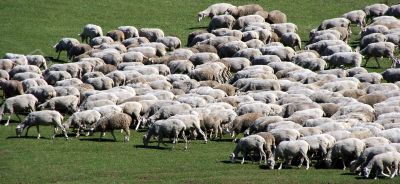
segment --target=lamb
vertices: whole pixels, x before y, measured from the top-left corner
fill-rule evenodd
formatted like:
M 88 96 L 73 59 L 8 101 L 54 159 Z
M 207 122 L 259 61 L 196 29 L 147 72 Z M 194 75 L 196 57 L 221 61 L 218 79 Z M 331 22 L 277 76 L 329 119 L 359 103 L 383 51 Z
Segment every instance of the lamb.
M 103 36 L 102 28 L 99 26 L 92 24 L 88 24 L 84 26 L 82 33 L 78 34 L 81 38 L 83 43 L 84 40 L 87 44 L 88 42 L 88 38 L 90 42 L 90 40 L 95 37 L 102 36 Z
M 264 161 L 266 164 L 266 153 L 264 152 L 264 148 L 266 144 L 264 138 L 258 135 L 251 135 L 240 139 L 236 146 L 234 150 L 230 155 L 230 159 L 232 163 L 236 162 L 236 157 L 240 154 L 238 153 L 242 153 L 243 157 L 241 163 L 242 165 L 244 162 L 246 155 L 252 151 L 257 151 L 260 153 L 261 157 L 259 162 L 261 165 L 261 163 L 264 157 Z
M 364 150 L 366 146 L 364 142 L 362 140 L 355 138 L 349 138 L 341 140 L 340 140 L 335 143 L 333 147 L 328 153 L 328 161 L 332 164 L 330 165 L 335 165 L 336 161 L 341 158 L 343 163 L 343 170 L 345 170 L 348 163 L 350 161 L 360 156 Z
M 165 120 L 159 120 L 155 122 L 150 126 L 148 131 L 143 137 L 143 141 L 144 147 L 147 147 L 151 137 L 153 136 L 157 136 L 158 142 L 158 149 L 160 145 L 160 142 L 164 144 L 163 139 L 163 138 L 167 137 L 169 138 L 173 138 L 173 145 L 172 149 L 175 149 L 175 145 L 178 141 L 178 137 L 180 136 L 184 139 L 185 143 L 185 151 L 187 148 L 187 139 L 185 133 L 186 127 L 184 123 L 180 120 L 176 119 L 169 119 Z
M 101 117 L 101 115 L 99 112 L 92 110 L 86 110 L 84 111 L 76 112 L 72 114 L 69 118 L 63 125 L 63 126 L 68 132 L 69 128 L 77 128 L 76 135 L 77 139 L 80 135 L 80 130 L 84 130 L 91 127 L 93 125 L 98 122 Z
M 7 98 L 15 96 L 24 94 L 23 86 L 21 82 L 16 80 L 0 80 L 0 85 L 3 92 L 4 93 L 3 98 Z
M 164 37 L 164 33 L 161 29 L 155 28 L 141 28 L 139 31 L 139 36 L 142 37 L 146 37 L 150 42 L 154 42 L 158 39 L 162 37 Z
M 60 112 L 75 112 L 79 110 L 78 107 L 79 99 L 80 98 L 73 95 L 70 95 L 66 96 L 54 97 L 48 100 L 44 103 L 40 104 L 38 107 L 39 110 L 48 109 L 52 110 L 56 110 Z
M 280 142 L 275 151 L 274 155 L 272 159 L 268 160 L 268 164 L 271 169 L 273 169 L 275 164 L 275 160 L 279 159 L 280 158 L 284 160 L 280 163 L 278 170 L 282 169 L 283 162 L 287 162 L 288 165 L 291 164 L 291 161 L 294 157 L 299 156 L 301 157 L 299 166 L 299 169 L 302 165 L 304 160 L 306 160 L 306 170 L 308 170 L 310 161 L 307 155 L 308 151 L 310 150 L 310 146 L 306 141 L 302 140 L 295 140 L 291 141 L 284 141 Z
M 390 152 L 382 153 L 373 157 L 372 159 L 364 169 L 364 175 L 367 179 L 369 177 L 370 171 L 374 168 L 376 168 L 376 174 L 374 179 L 377 179 L 379 175 L 380 174 L 384 176 L 392 178 L 397 175 L 398 175 L 398 167 L 400 163 L 400 153 L 396 151 L 394 151 Z M 385 174 L 384 171 L 386 168 L 390 168 L 391 175 Z
M 1 120 L 4 113 L 9 113 L 7 121 L 5 125 L 6 127 L 9 123 L 10 117 L 15 113 L 23 112 L 27 111 L 31 112 L 35 111 L 36 103 L 37 105 L 38 101 L 35 96 L 34 96 L 30 94 L 23 94 L 25 95 L 20 95 L 13 97 L 7 98 L 3 104 L 0 109 L 0 120 Z M 21 120 L 17 113 L 18 118 L 21 122 Z
M 207 31 L 210 32 L 211 32 L 216 29 L 221 28 L 225 28 L 232 29 L 233 25 L 235 21 L 235 18 L 233 16 L 229 15 L 217 15 L 212 18 L 209 24 Z
M 43 110 L 45 111 L 37 111 L 29 113 L 27 117 L 16 127 L 16 133 L 17 137 L 20 137 L 25 128 L 27 128 L 25 135 L 26 137 L 31 126 L 36 126 L 38 134 L 37 138 L 40 139 L 39 125 L 53 125 L 54 127 L 54 132 L 52 136 L 52 139 L 54 139 L 56 134 L 56 128 L 60 128 L 64 134 L 65 139 L 69 139 L 67 133 L 65 129 L 62 125 L 63 117 L 59 112 L 55 111 L 47 110 Z
M 362 55 L 358 53 L 354 52 L 338 52 L 340 53 L 336 53 L 329 56 L 322 56 L 321 58 L 328 62 L 331 68 L 346 66 L 350 66 L 359 67 L 361 66 L 362 59 Z
M 101 132 L 100 137 L 100 141 L 104 135 L 106 131 L 111 131 L 114 141 L 116 141 L 116 138 L 114 134 L 114 130 L 117 129 L 122 129 L 125 133 L 124 142 L 128 142 L 130 138 L 130 127 L 132 120 L 132 118 L 128 115 L 124 113 L 118 113 L 110 115 L 100 118 L 97 123 L 94 124 L 90 129 L 90 133 L 92 136 L 94 132 L 97 131 Z
M 287 23 L 285 22 L 287 22 L 287 18 L 286 14 L 285 14 L 282 12 L 278 10 L 273 10 L 269 12 L 268 13 L 268 17 L 265 21 L 271 24 Z
M 389 42 L 375 42 L 377 43 L 372 43 L 368 44 L 365 48 L 359 51 L 366 59 L 364 66 L 365 67 L 371 57 L 374 57 L 376 62 L 377 62 L 379 68 L 381 67 L 377 59 L 379 57 L 389 57 L 392 61 L 392 67 L 393 67 L 400 62 L 395 56 L 394 54 L 395 46 L 393 43 Z
M 58 43 L 53 46 L 53 47 L 58 54 L 57 59 L 57 61 L 60 57 L 60 55 L 62 51 L 66 51 L 70 50 L 72 46 L 79 44 L 79 41 L 77 39 L 73 38 L 62 38 Z
M 198 19 L 199 23 L 202 19 L 202 18 L 207 17 L 213 18 L 214 16 L 219 15 L 225 14 L 226 11 L 231 8 L 235 8 L 236 7 L 232 5 L 227 3 L 217 3 L 212 5 L 211 5 L 206 9 L 198 13 Z

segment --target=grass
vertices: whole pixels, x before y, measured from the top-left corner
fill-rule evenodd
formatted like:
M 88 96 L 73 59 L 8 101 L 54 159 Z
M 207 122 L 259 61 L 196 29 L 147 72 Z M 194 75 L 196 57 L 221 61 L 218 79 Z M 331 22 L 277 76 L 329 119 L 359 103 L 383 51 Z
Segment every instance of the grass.
M 9 127 L 0 126 L 0 183 L 187 183 L 347 183 L 378 183 L 373 180 L 365 180 L 338 169 L 317 170 L 312 168 L 308 171 L 296 168 L 278 171 L 274 170 L 267 170 L 248 163 L 242 165 L 228 163 L 228 155 L 234 148 L 234 144 L 230 140 L 222 141 L 215 141 L 205 144 L 201 141 L 193 141 L 189 146 L 189 150 L 183 151 L 181 144 L 177 146 L 177 150 L 173 151 L 169 149 L 171 145 L 167 143 L 167 149 L 143 149 L 141 141 L 142 133 L 133 133 L 130 143 L 122 143 L 122 136 L 118 133 L 118 142 L 105 141 L 97 142 L 98 133 L 93 137 L 85 137 L 80 140 L 72 137 L 67 141 L 60 137 L 50 141 L 51 130 L 45 127 L 41 128 L 43 138 L 39 140 L 35 139 L 36 133 L 35 127 L 30 130 L 29 138 L 15 138 L 15 124 L 15 120 Z M 206 0 L 202 1 L 194 0 L 137 0 L 133 1 L 121 0 L 89 0 L 83 1 L 39 0 L 35 1 L 19 0 L 1 0 L 0 5 L 0 56 L 8 52 L 27 54 L 42 54 L 46 56 L 57 56 L 51 47 L 62 37 L 77 37 L 85 23 L 92 23 L 100 25 L 105 32 L 121 25 L 132 25 L 139 28 L 146 27 L 157 27 L 163 29 L 167 35 L 179 36 L 185 44 L 188 34 L 194 30 L 206 27 L 208 23 L 208 18 L 198 23 L 196 18 L 197 12 L 218 1 Z M 253 3 L 257 3 L 269 10 L 278 9 L 286 13 L 290 22 L 297 24 L 303 41 L 307 41 L 308 32 L 319 24 L 322 20 L 339 16 L 348 11 L 361 8 L 368 4 L 383 1 L 363 0 L 351 1 L 345 0 L 327 1 L 323 0 L 271 1 L 226 0 L 234 5 Z M 399 183 L 400 177 L 391 180 L 387 179 L 379 180 L 379 183 Z M 357 44 L 357 35 L 353 35 L 351 44 Z M 355 27 L 353 33 L 358 33 L 359 29 Z M 369 66 L 375 66 L 373 59 Z M 383 71 L 370 68 L 369 71 Z M 389 67 L 388 62 L 382 67 Z M 386 1 L 392 4 L 396 1 Z M 106 138 L 111 138 L 108 133 Z M 64 60 L 66 54 L 62 54 Z

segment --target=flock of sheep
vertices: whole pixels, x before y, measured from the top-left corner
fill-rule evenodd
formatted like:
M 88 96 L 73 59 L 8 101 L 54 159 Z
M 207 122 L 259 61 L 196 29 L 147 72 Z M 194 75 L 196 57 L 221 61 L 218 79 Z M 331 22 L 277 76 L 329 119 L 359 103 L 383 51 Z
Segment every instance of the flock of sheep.
M 26 55 L 7 53 L 0 61 L 0 84 L 6 98 L 0 109 L 0 118 L 8 112 L 7 126 L 12 114 L 31 113 L 16 126 L 16 135 L 20 137 L 26 128 L 26 136 L 30 127 L 35 125 L 40 139 L 39 125 L 54 125 L 53 139 L 60 128 L 66 139 L 71 128 L 75 129 L 77 138 L 83 133 L 101 132 L 100 139 L 109 130 L 115 140 L 114 129 L 125 133 L 124 141 L 129 141 L 131 129 L 148 128 L 142 143 L 147 146 L 152 138 L 157 138 L 159 147 L 164 138 L 171 138 L 175 147 L 179 137 L 183 138 L 187 150 L 187 139 L 220 139 L 224 133 L 229 133 L 237 143 L 230 157 L 233 163 L 241 152 L 243 164 L 246 158 L 258 158 L 273 169 L 276 162 L 280 162 L 279 170 L 293 161 L 299 163 L 299 168 L 305 160 L 308 170 L 311 159 L 333 165 L 340 160 L 344 169 L 349 166 L 352 172 L 358 172 L 368 177 L 371 170 L 376 169 L 376 175 L 391 177 L 398 175 L 400 159 L 400 83 L 400 69 L 392 68 L 385 70 L 382 74 L 369 72 L 360 66 L 362 59 L 389 57 L 394 68 L 399 62 L 394 53 L 400 41 L 400 5 L 389 6 L 382 4 L 374 4 L 345 14 L 341 17 L 322 21 L 318 28 L 311 30 L 309 41 L 303 51 L 296 24 L 288 23 L 285 14 L 278 10 L 268 12 L 256 4 L 237 6 L 225 3 L 217 3 L 198 13 L 199 22 L 206 17 L 212 18 L 207 30 L 193 31 L 188 38 L 188 47 L 183 47 L 179 38 L 164 35 L 163 30 L 156 28 L 136 28 L 132 26 L 122 26 L 103 35 L 101 27 L 91 24 L 86 25 L 80 35 L 82 43 L 73 38 L 62 38 L 54 47 L 59 57 L 61 52 L 66 51 L 70 62 L 47 67 L 45 57 L 38 55 Z M 360 45 L 355 51 L 347 44 L 353 23 L 361 27 Z M 243 138 L 236 140 L 237 134 L 244 134 Z M 67 121 L 63 118 L 66 114 L 70 115 Z M 384 78 L 388 83 L 381 83 Z

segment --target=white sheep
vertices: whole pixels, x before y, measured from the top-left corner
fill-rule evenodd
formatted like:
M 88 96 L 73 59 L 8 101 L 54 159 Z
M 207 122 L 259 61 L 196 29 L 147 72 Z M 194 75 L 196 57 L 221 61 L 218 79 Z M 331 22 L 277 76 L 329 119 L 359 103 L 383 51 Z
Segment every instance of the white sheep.
M 157 136 L 158 142 L 158 147 L 160 146 L 160 142 L 164 144 L 163 139 L 164 138 L 173 138 L 173 145 L 172 149 L 175 149 L 175 145 L 178 141 L 178 137 L 180 136 L 184 139 L 185 143 L 185 151 L 187 148 L 187 139 L 185 133 L 186 127 L 184 123 L 180 120 L 176 119 L 168 119 L 166 120 L 159 120 L 155 122 L 150 126 L 148 131 L 143 137 L 143 141 L 144 147 L 147 147 L 151 137 L 153 136 Z
M 16 127 L 16 134 L 19 138 L 20 137 L 24 129 L 27 128 L 25 135 L 26 136 L 27 136 L 29 128 L 36 125 L 38 134 L 37 138 L 40 139 L 39 125 L 53 125 L 54 127 L 54 132 L 52 136 L 52 139 L 54 139 L 56 134 L 57 128 L 60 128 L 64 134 L 64 138 L 68 139 L 68 137 L 67 133 L 65 129 L 62 125 L 63 117 L 59 112 L 50 110 L 46 110 L 42 111 L 37 111 L 29 113 L 27 117 Z
M 99 112 L 92 110 L 86 110 L 84 111 L 76 112 L 72 114 L 69 118 L 63 125 L 63 126 L 68 132 L 69 128 L 72 128 L 77 129 L 76 135 L 77 139 L 80 135 L 80 130 L 84 130 L 90 127 L 97 122 L 101 118 L 101 114 Z
M 295 140 L 291 141 L 283 141 L 279 143 L 272 158 L 268 161 L 268 165 L 269 165 L 271 169 L 273 169 L 275 164 L 275 160 L 279 159 L 280 158 L 284 160 L 280 163 L 279 170 L 282 169 L 283 162 L 288 162 L 285 164 L 291 164 L 291 161 L 294 157 L 299 156 L 301 157 L 299 166 L 299 169 L 302 165 L 304 160 L 306 160 L 306 170 L 308 170 L 310 161 L 307 155 L 308 151 L 310 150 L 310 146 L 306 141 L 302 140 Z
M 88 39 L 90 40 L 95 37 L 102 36 L 103 36 L 103 32 L 101 27 L 93 24 L 88 24 L 84 26 L 82 33 L 81 33 L 77 35 L 81 37 L 82 43 L 84 40 L 87 44 L 88 43 Z
M 98 122 L 93 125 L 90 129 L 90 132 L 92 136 L 93 132 L 97 131 L 101 132 L 100 137 L 100 141 L 104 135 L 105 131 L 111 131 L 114 141 L 116 141 L 116 138 L 114 134 L 114 130 L 117 129 L 122 129 L 125 133 L 124 142 L 128 142 L 130 138 L 130 127 L 132 120 L 132 118 L 128 115 L 124 113 L 114 113 L 116 114 L 111 114 L 103 117 L 98 120 Z
M 10 117 L 15 113 L 23 112 L 27 110 L 30 112 L 36 111 L 35 110 L 36 105 L 38 102 L 37 98 L 34 95 L 30 94 L 22 94 L 24 95 L 20 95 L 13 97 L 7 98 L 3 104 L 0 109 L 0 120 L 1 120 L 4 113 L 9 113 L 7 121 L 5 125 L 6 127 L 9 123 Z M 18 119 L 21 121 L 20 117 L 17 114 Z
M 198 15 L 198 21 L 200 22 L 204 17 L 208 17 L 213 18 L 213 16 L 225 14 L 226 11 L 231 8 L 233 8 L 237 7 L 227 3 L 217 3 L 212 5 L 211 5 L 207 8 L 204 10 L 199 12 Z
M 379 174 L 383 175 L 383 176 L 392 178 L 397 175 L 398 175 L 398 167 L 400 163 L 400 153 L 396 151 L 394 151 L 390 152 L 382 153 L 373 157 L 372 159 L 364 169 L 364 176 L 368 178 L 370 173 L 373 168 L 376 168 L 376 174 L 374 179 L 378 179 Z M 390 168 L 391 175 L 386 174 L 385 175 L 384 170 L 388 168 Z
M 239 153 L 242 153 L 242 159 L 241 164 L 243 164 L 246 156 L 254 150 L 254 151 L 258 151 L 261 157 L 259 162 L 261 165 L 261 163 L 264 158 L 264 163 L 266 163 L 266 154 L 264 151 L 264 147 L 266 143 L 265 139 L 259 135 L 251 135 L 240 139 L 236 146 L 234 150 L 230 155 L 231 162 L 234 163 Z M 253 157 L 252 160 L 253 162 Z

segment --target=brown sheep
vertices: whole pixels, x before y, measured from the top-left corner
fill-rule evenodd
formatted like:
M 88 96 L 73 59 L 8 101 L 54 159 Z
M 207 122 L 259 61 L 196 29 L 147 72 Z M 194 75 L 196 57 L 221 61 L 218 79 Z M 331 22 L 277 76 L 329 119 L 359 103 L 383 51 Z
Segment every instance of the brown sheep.
M 111 37 L 114 41 L 121 42 L 125 40 L 125 36 L 123 32 L 120 30 L 114 30 L 110 31 L 105 35 Z
M 381 94 L 369 94 L 361 96 L 360 96 L 357 100 L 362 103 L 367 104 L 372 106 L 377 103 L 379 103 L 386 100 L 388 98 L 385 95 Z
M 0 85 L 3 92 L 4 93 L 3 98 L 7 98 L 15 96 L 24 94 L 22 82 L 15 80 L 7 80 L 9 81 L 4 80 L 0 80 Z
M 68 49 L 67 55 L 69 60 L 70 58 L 70 60 L 75 58 L 75 57 L 85 53 L 89 51 L 93 49 L 89 46 L 91 45 L 85 44 L 79 44 L 72 46 L 69 51 Z
M 234 96 L 236 94 L 237 88 L 229 84 L 221 84 L 214 86 L 214 89 L 220 89 L 224 91 L 228 96 Z
M 266 142 L 266 145 L 265 143 L 264 147 L 265 152 L 266 150 L 267 158 L 270 158 L 276 147 L 275 142 L 275 138 L 271 133 L 267 132 L 258 132 L 260 133 L 255 134 L 260 136 L 263 137 Z
M 125 132 L 125 136 L 124 140 L 125 142 L 129 141 L 130 135 L 130 126 L 132 122 L 132 117 L 124 113 L 117 113 L 112 115 L 103 117 L 96 123 L 92 126 L 90 130 L 90 131 L 92 135 L 94 131 L 98 131 L 101 132 L 100 137 L 100 141 L 104 135 L 105 131 L 111 131 L 111 133 L 114 139 L 115 142 L 116 140 L 116 136 L 115 138 L 114 131 L 115 129 L 119 130 L 121 129 Z
M 269 13 L 270 12 L 268 12 L 264 10 L 260 11 L 258 11 L 254 14 L 259 15 L 262 17 L 267 21 Z
M 97 71 L 103 73 L 105 75 L 118 69 L 117 68 L 117 67 L 113 65 L 109 64 L 105 64 L 105 65 L 96 66 L 94 69 L 94 71 Z
M 322 103 L 320 104 L 319 104 L 322 108 L 324 112 L 326 117 L 330 117 L 338 111 L 339 107 L 340 106 L 334 103 Z
M 362 96 L 367 94 L 364 90 L 358 89 L 350 89 L 346 90 L 340 91 L 344 97 L 350 97 L 352 98 L 357 99 Z
M 273 24 L 281 23 L 285 23 L 287 22 L 287 18 L 286 14 L 285 14 L 282 12 L 278 10 L 273 10 L 268 13 L 268 18 L 266 20 L 268 23 Z
M 230 126 L 229 129 L 231 133 L 231 135 L 234 139 L 235 142 L 236 140 L 236 138 L 239 133 L 242 133 L 252 125 L 258 118 L 263 116 L 262 114 L 256 113 L 249 113 L 236 117 L 235 120 L 228 126 Z
M 218 51 L 213 45 L 205 44 L 197 44 L 192 47 L 193 48 L 194 48 L 200 52 L 205 52 L 216 53 L 217 55 Z

